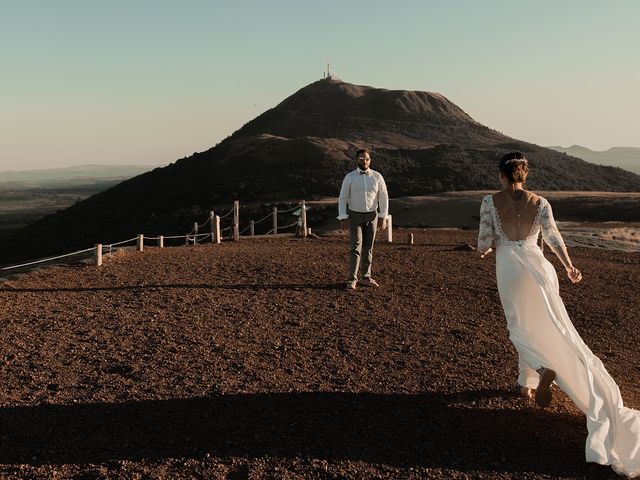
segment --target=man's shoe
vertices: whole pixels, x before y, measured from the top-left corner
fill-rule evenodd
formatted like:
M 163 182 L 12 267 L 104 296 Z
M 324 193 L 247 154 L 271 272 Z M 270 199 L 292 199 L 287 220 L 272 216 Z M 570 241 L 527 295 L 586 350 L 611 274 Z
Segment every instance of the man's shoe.
M 369 277 L 365 277 L 357 282 L 364 286 L 377 287 L 379 287 L 379 284 L 373 279 Z
M 544 408 L 548 406 L 551 402 L 552 398 L 551 385 L 555 379 L 556 375 L 555 371 L 548 368 L 544 368 L 541 373 L 540 377 L 540 381 L 535 393 L 535 399 L 536 403 L 539 407 Z
M 346 283 L 346 290 L 355 290 L 356 288 L 357 281 L 355 280 L 351 280 Z

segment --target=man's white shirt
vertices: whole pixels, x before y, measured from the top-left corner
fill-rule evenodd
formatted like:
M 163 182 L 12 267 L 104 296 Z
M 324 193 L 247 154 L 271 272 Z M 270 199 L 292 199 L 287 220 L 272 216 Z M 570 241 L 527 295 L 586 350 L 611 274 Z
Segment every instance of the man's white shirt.
M 347 206 L 348 205 L 349 210 L 362 213 L 375 212 L 379 205 L 379 213 L 376 215 L 380 218 L 386 218 L 388 214 L 388 194 L 386 184 L 382 176 L 379 172 L 369 169 L 363 172 L 359 167 L 357 169 L 347 174 L 343 180 L 338 203 L 338 220 L 348 219 Z

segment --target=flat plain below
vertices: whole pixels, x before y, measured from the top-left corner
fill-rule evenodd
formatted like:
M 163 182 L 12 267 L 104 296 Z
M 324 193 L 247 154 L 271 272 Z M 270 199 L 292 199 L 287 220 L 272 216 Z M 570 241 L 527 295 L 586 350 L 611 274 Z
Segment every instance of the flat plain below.
M 556 390 L 553 405 L 544 411 L 514 393 L 517 355 L 510 344 L 496 288 L 493 257 L 482 260 L 462 246 L 474 242 L 476 231 L 416 229 L 396 232 L 395 244 L 377 243 L 373 270 L 382 288 L 344 291 L 348 244 L 345 237 L 244 239 L 239 242 L 121 252 L 107 258 L 102 268 L 84 264 L 52 266 L 0 283 L 0 477 L 4 479 L 92 478 L 233 479 L 275 478 L 296 479 L 426 478 L 533 479 L 618 479 L 609 467 L 584 463 L 585 418 L 562 393 Z M 578 331 L 617 381 L 627 406 L 640 409 L 640 356 L 638 350 L 640 255 L 631 252 L 576 248 L 571 252 L 585 279 L 577 286 L 560 277 L 561 294 Z M 405 244 L 408 233 L 414 233 L 415 245 Z

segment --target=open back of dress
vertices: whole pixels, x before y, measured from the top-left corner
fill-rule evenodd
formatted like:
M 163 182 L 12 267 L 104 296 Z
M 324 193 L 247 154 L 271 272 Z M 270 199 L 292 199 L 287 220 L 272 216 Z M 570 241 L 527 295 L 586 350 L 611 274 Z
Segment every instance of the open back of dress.
M 493 201 L 502 231 L 507 238 L 514 241 L 523 240 L 530 236 L 539 213 L 541 204 L 540 197 L 524 192 L 524 201 L 514 202 L 508 195 L 500 193 L 493 196 Z

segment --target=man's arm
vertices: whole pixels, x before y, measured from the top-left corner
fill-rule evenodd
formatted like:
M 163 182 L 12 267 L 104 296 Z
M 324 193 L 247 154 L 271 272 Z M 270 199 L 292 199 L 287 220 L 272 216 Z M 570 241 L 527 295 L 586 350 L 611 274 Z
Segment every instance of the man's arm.
M 339 196 L 338 203 L 338 220 L 345 220 L 349 218 L 347 211 L 347 203 L 349 195 L 350 187 L 350 182 L 349 175 L 346 175 L 343 180 Z
M 378 219 L 378 225 L 382 230 L 386 229 L 387 225 L 387 221 L 389 205 L 389 200 L 388 193 L 386 185 L 384 178 L 380 174 L 378 182 L 378 202 L 379 208 Z

